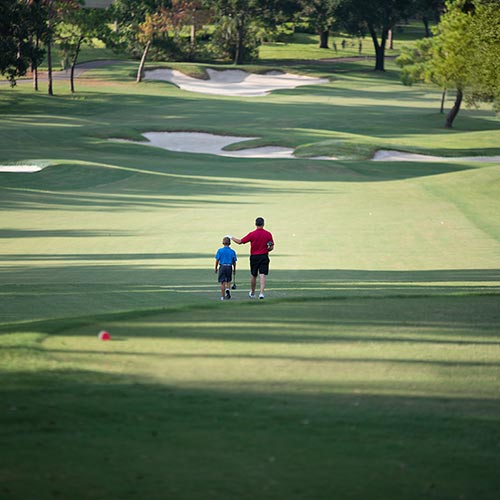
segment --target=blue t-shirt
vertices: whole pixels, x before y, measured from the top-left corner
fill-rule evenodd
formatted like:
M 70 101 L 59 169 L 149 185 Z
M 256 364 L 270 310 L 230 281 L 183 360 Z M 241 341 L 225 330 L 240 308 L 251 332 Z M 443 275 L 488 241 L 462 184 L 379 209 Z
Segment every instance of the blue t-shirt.
M 231 265 L 238 260 L 235 251 L 229 247 L 224 246 L 224 247 L 219 248 L 215 256 L 216 260 L 219 260 L 220 265 Z

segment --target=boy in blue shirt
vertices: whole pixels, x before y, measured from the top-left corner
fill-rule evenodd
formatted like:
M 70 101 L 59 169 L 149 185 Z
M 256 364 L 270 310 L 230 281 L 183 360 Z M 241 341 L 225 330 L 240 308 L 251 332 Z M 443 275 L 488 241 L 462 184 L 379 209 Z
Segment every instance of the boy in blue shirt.
M 232 273 L 234 268 L 234 274 L 236 274 L 236 263 L 237 259 L 236 252 L 230 248 L 231 241 L 230 237 L 225 236 L 222 241 L 223 247 L 219 248 L 215 256 L 215 273 L 218 273 L 218 281 L 221 287 L 221 300 L 227 300 L 231 298 L 230 286 L 232 279 Z

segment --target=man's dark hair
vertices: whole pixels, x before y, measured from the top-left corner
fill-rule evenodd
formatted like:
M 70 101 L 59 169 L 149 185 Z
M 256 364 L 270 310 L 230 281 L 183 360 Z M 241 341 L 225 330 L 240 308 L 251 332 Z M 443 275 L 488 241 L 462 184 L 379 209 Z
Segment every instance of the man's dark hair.
M 255 222 L 255 225 L 259 227 L 265 226 L 264 225 L 264 219 L 262 217 L 258 217 Z

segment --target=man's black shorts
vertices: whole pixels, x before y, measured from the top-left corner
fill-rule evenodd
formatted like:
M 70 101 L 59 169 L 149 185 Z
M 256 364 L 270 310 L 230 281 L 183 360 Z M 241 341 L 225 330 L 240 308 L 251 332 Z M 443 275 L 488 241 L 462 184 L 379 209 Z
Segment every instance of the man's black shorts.
M 258 255 L 250 255 L 250 268 L 252 276 L 257 277 L 258 274 L 268 275 L 269 270 L 269 266 L 270 260 L 268 254 L 262 254 Z
M 232 265 L 221 265 L 219 268 L 218 278 L 218 282 L 221 283 L 228 283 L 232 281 Z

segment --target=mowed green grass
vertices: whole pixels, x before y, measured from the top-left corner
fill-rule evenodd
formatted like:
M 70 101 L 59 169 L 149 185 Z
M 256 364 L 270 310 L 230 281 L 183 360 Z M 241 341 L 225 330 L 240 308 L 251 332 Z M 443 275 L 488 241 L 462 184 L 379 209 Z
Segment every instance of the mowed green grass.
M 437 109 L 438 94 L 427 89 L 402 87 L 392 75 L 376 76 L 362 65 L 345 73 L 334 73 L 331 84 L 278 92 L 267 97 L 239 99 L 188 93 L 167 84 L 149 82 L 139 86 L 125 75 L 135 65 L 127 64 L 116 67 L 123 80 L 98 83 L 99 70 L 78 83 L 78 94 L 68 95 L 63 82 L 56 82 L 57 98 L 33 94 L 28 85 L 2 90 L 1 103 L 3 118 L 0 133 L 3 162 L 37 163 L 54 165 L 37 174 L 2 174 L 2 314 L 3 321 L 18 321 L 161 307 L 217 299 L 212 257 L 226 233 L 242 236 L 251 229 L 256 215 L 264 216 L 278 243 L 272 259 L 269 298 L 352 293 L 421 293 L 470 290 L 486 292 L 498 286 L 499 230 L 498 165 L 492 164 L 387 163 L 366 161 L 377 148 L 391 148 L 449 155 L 499 154 L 500 127 L 490 110 L 464 111 L 454 131 L 444 131 Z M 106 139 L 115 137 L 141 139 L 140 133 L 151 130 L 190 130 L 258 137 L 246 144 L 294 146 L 299 154 L 330 154 L 345 158 L 339 161 L 242 159 L 170 152 L 140 145 L 115 143 Z M 241 289 L 248 279 L 246 247 L 239 247 Z
M 68 95 L 65 83 L 56 82 L 56 98 L 33 94 L 28 86 L 0 89 L 0 163 L 52 164 L 38 174 L 0 174 L 1 243 L 0 270 L 1 441 L 0 494 L 6 499 L 47 498 L 301 499 L 306 498 L 496 498 L 498 487 L 499 342 L 500 166 L 494 163 L 375 163 L 367 160 L 375 149 L 398 149 L 453 156 L 500 153 L 500 125 L 489 109 L 463 111 L 453 131 L 442 130 L 438 92 L 426 87 L 406 88 L 399 85 L 395 68 L 378 76 L 365 64 L 314 64 L 314 74 L 333 76 L 329 85 L 277 92 L 259 99 L 193 95 L 163 83 L 133 84 L 133 63 L 96 70 L 77 82 L 77 95 Z M 258 137 L 252 144 L 289 146 L 305 157 L 323 153 L 343 158 L 337 161 L 242 159 L 175 153 L 140 145 L 109 142 L 112 137 L 139 139 L 141 131 L 183 130 Z M 247 247 L 235 247 L 239 255 L 238 287 L 231 302 L 220 303 L 212 260 L 223 234 L 244 235 L 261 214 L 276 238 L 266 301 L 248 300 Z M 102 328 L 111 332 L 111 342 L 99 342 L 97 335 Z
M 173 498 L 180 499 L 211 498 L 363 498 L 496 498 L 498 487 L 498 440 L 499 313 L 497 296 L 452 296 L 439 298 L 363 298 L 230 304 L 226 310 L 213 306 L 96 318 L 70 322 L 32 325 L 0 336 L 3 354 L 2 413 L 2 447 L 9 450 L 0 460 L 3 480 L 2 497 L 11 499 L 38 498 Z M 113 333 L 111 342 L 100 342 L 94 332 L 103 325 Z

